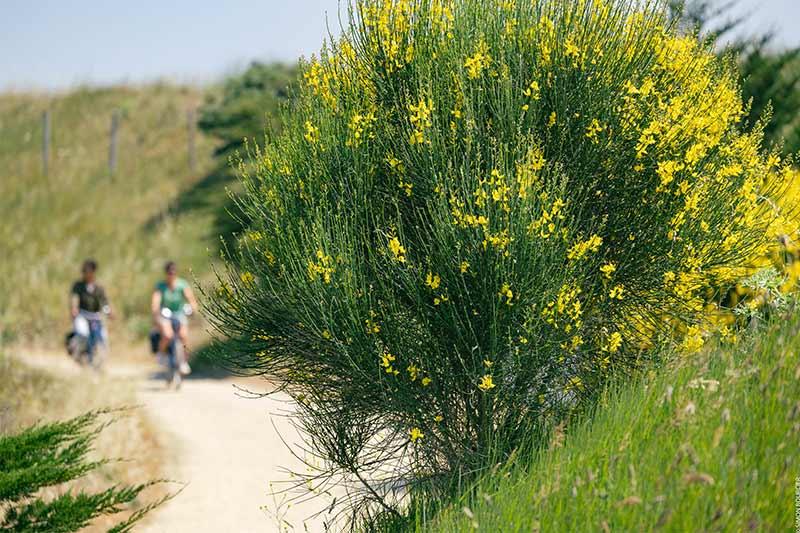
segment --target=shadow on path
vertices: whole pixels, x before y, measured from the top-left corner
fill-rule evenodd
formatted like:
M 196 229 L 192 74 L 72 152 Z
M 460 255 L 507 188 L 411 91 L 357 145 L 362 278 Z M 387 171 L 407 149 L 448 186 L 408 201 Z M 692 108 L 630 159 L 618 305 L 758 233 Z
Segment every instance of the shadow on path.
M 210 215 L 211 223 L 208 228 L 209 236 L 220 245 L 219 236 L 229 245 L 235 235 L 243 229 L 242 224 L 230 213 L 236 213 L 237 209 L 229 194 L 228 189 L 236 190 L 238 184 L 235 174 L 225 165 L 221 165 L 189 187 L 183 190 L 172 200 L 167 208 L 151 217 L 145 223 L 142 229 L 146 232 L 153 232 L 167 219 L 193 214 L 205 214 Z

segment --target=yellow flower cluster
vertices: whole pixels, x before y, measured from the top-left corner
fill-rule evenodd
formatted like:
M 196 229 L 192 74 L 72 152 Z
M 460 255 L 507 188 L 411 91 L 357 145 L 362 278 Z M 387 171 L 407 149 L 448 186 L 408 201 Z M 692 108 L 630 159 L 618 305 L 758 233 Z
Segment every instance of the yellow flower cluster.
M 332 283 L 331 282 L 332 275 L 335 271 L 333 264 L 332 258 L 322 250 L 318 250 L 316 253 L 316 261 L 310 259 L 307 266 L 308 274 L 311 280 L 314 281 L 321 278 L 326 284 Z
M 467 58 L 464 64 L 467 72 L 467 76 L 471 79 L 477 79 L 482 75 L 483 71 L 489 68 L 492 60 L 489 54 L 488 44 L 482 39 L 477 42 L 473 55 Z
M 595 234 L 583 241 L 579 241 L 568 250 L 567 254 L 567 258 L 572 261 L 577 261 L 584 258 L 589 252 L 597 252 L 602 244 L 604 240 L 599 236 Z
M 542 214 L 538 219 L 533 221 L 529 226 L 528 231 L 536 234 L 543 239 L 547 239 L 555 233 L 557 228 L 557 221 L 564 219 L 563 209 L 566 207 L 566 203 L 560 198 L 556 198 L 549 209 L 543 210 Z M 547 202 L 547 196 L 544 192 L 541 198 L 543 202 Z
M 493 382 L 493 378 L 491 374 L 487 374 L 482 376 L 479 382 L 478 387 L 480 390 L 486 392 L 496 387 L 495 383 Z
M 307 120 L 305 123 L 305 132 L 304 137 L 309 143 L 314 144 L 318 142 L 319 138 L 319 129 L 312 124 L 312 122 Z
M 348 124 L 349 134 L 348 138 L 346 142 L 346 146 L 351 147 L 359 147 L 363 142 L 365 138 L 373 138 L 374 136 L 370 131 L 370 130 L 376 119 L 374 111 L 365 114 L 357 113 L 353 114 Z
M 405 255 L 406 251 L 405 247 L 401 245 L 399 239 L 395 236 L 390 239 L 388 243 L 388 247 L 393 256 L 396 261 L 404 264 L 406 260 Z
M 408 104 L 409 118 L 413 130 L 409 140 L 410 144 L 421 144 L 425 143 L 430 144 L 430 140 L 425 138 L 426 132 L 431 128 L 432 124 L 431 116 L 434 109 L 432 101 L 429 99 L 421 98 L 417 104 Z
M 557 328 L 561 328 L 567 333 L 580 329 L 582 325 L 582 317 L 583 311 L 582 304 L 579 297 L 582 291 L 576 284 L 563 284 L 560 289 L 556 299 L 547 303 L 540 313 L 542 319 L 549 324 Z

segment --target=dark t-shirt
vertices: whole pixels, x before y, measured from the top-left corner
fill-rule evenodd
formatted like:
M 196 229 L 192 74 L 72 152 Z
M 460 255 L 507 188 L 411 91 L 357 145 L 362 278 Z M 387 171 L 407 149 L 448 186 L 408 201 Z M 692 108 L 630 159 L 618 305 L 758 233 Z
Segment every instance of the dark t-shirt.
M 95 313 L 102 311 L 103 307 L 109 304 L 104 289 L 98 284 L 89 285 L 83 281 L 76 281 L 72 287 L 71 294 L 78 296 L 79 302 L 79 309 L 82 310 Z

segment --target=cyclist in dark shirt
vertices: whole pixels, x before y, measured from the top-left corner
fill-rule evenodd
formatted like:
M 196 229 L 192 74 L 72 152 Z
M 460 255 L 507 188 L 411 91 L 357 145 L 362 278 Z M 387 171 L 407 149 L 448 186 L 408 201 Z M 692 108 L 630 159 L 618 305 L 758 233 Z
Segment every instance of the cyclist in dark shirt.
M 94 364 L 94 356 L 98 346 L 107 347 L 107 333 L 102 319 L 103 313 L 111 317 L 112 311 L 104 289 L 96 281 L 97 262 L 88 258 L 83 264 L 81 270 L 82 278 L 73 284 L 70 295 L 70 314 L 73 321 L 73 330 L 75 334 L 84 338 L 86 343 L 89 362 Z

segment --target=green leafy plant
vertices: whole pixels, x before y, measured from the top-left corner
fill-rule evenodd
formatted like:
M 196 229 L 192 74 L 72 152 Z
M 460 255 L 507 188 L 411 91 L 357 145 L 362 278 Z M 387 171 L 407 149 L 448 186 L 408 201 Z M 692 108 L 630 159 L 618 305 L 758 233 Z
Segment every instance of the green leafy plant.
M 296 78 L 297 73 L 294 67 L 278 63 L 268 64 L 254 62 L 242 73 L 226 80 L 219 95 L 210 95 L 207 102 L 201 110 L 198 125 L 203 131 L 222 140 L 223 144 L 217 149 L 217 153 L 225 155 L 242 146 L 245 139 L 261 141 L 266 130 L 277 131 L 280 126 L 278 109 L 289 99 L 292 84 Z
M 445 491 L 546 434 L 543 429 L 593 402 L 613 375 L 624 375 L 654 356 L 651 347 L 676 341 L 686 353 L 698 350 L 713 331 L 704 316 L 705 288 L 727 286 L 745 274 L 744 265 L 766 254 L 783 219 L 771 197 L 781 194 L 779 157 L 761 150 L 762 128 L 746 133 L 739 126 L 744 111 L 734 70 L 694 37 L 679 35 L 664 6 L 626 1 L 364 0 L 355 2 L 341 38 L 304 66 L 298 98 L 284 116 L 284 133 L 242 165 L 241 213 L 253 224 L 229 255 L 235 258 L 208 305 L 215 326 L 233 340 L 220 355 L 237 370 L 267 374 L 295 399 L 319 476 L 307 480 L 314 491 L 328 478 L 340 476 L 349 493 L 339 501 L 355 522 L 397 512 L 410 492 Z
M 131 509 L 141 492 L 159 482 L 155 481 L 133 486 L 115 486 L 98 493 L 63 491 L 49 499 L 41 495 L 42 488 L 57 487 L 80 478 L 105 464 L 109 460 L 89 460 L 88 456 L 94 440 L 103 428 L 103 424 L 98 425 L 98 417 L 111 411 L 94 411 L 70 420 L 34 426 L 12 435 L 0 436 L 0 530 L 16 532 L 69 532 L 81 530 L 99 516 L 112 514 Z M 127 518 L 114 526 L 110 531 L 117 532 L 129 531 L 145 514 L 166 500 L 169 496 L 133 511 Z

